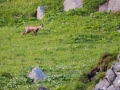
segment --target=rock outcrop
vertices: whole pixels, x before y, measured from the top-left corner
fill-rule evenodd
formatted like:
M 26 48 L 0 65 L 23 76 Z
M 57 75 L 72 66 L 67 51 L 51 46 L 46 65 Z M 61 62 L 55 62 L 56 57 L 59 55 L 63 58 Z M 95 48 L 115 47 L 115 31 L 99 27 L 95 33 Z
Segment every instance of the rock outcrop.
M 120 90 L 120 55 L 118 55 L 118 62 L 115 63 L 111 68 L 110 70 L 109 68 L 104 79 L 99 81 L 100 82 L 96 85 L 95 90 Z

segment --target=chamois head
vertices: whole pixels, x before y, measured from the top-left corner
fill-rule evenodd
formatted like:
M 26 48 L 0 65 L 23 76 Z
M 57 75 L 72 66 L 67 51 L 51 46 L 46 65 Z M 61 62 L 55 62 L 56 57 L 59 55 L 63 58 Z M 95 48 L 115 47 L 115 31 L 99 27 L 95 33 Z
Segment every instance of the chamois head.
M 40 24 L 39 28 L 42 29 L 43 29 L 43 24 Z

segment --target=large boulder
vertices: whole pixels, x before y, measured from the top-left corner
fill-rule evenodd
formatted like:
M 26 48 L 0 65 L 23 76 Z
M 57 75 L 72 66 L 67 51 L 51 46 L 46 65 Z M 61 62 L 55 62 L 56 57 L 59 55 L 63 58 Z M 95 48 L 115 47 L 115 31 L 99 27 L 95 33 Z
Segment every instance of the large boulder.
M 116 12 L 120 10 L 120 0 L 109 0 L 107 12 L 108 11 Z
M 100 12 L 107 11 L 108 5 L 108 3 L 104 3 L 106 4 L 101 5 L 98 10 Z
M 34 82 L 38 82 L 37 81 L 45 79 L 47 76 L 39 67 L 37 67 L 33 69 L 28 76 L 30 78 L 34 80 Z
M 64 6 L 64 11 L 69 11 L 70 9 L 74 9 L 79 8 L 83 6 L 83 0 L 65 0 L 63 4 Z
M 45 10 L 46 6 L 39 6 L 37 9 L 37 19 L 41 20 L 45 15 Z
M 106 11 L 109 12 L 116 12 L 120 10 L 120 0 L 109 0 L 108 2 L 100 6 L 98 10 L 100 12 Z

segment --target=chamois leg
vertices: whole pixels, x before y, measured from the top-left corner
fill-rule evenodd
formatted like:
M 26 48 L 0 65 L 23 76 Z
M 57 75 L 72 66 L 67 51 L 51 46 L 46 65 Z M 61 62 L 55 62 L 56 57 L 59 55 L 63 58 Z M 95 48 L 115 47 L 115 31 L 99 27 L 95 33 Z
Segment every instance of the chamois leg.
M 34 32 L 35 37 L 37 34 L 37 32 Z
M 24 32 L 23 35 L 26 35 L 26 32 Z
M 26 31 L 22 34 L 25 35 L 28 33 L 30 33 L 30 31 Z

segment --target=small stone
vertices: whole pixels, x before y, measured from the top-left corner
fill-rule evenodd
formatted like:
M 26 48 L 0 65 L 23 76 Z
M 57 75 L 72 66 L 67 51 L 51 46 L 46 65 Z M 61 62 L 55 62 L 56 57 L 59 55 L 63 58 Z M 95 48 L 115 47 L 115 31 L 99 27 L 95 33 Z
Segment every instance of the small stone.
M 37 67 L 33 69 L 31 73 L 30 71 L 30 74 L 28 76 L 29 78 L 34 79 L 34 82 L 38 82 L 37 81 L 45 79 L 47 76 L 48 75 L 44 74 L 44 72 L 40 69 L 38 68 L 40 67 Z
M 47 88 L 43 87 L 39 87 L 38 90 L 49 90 Z

